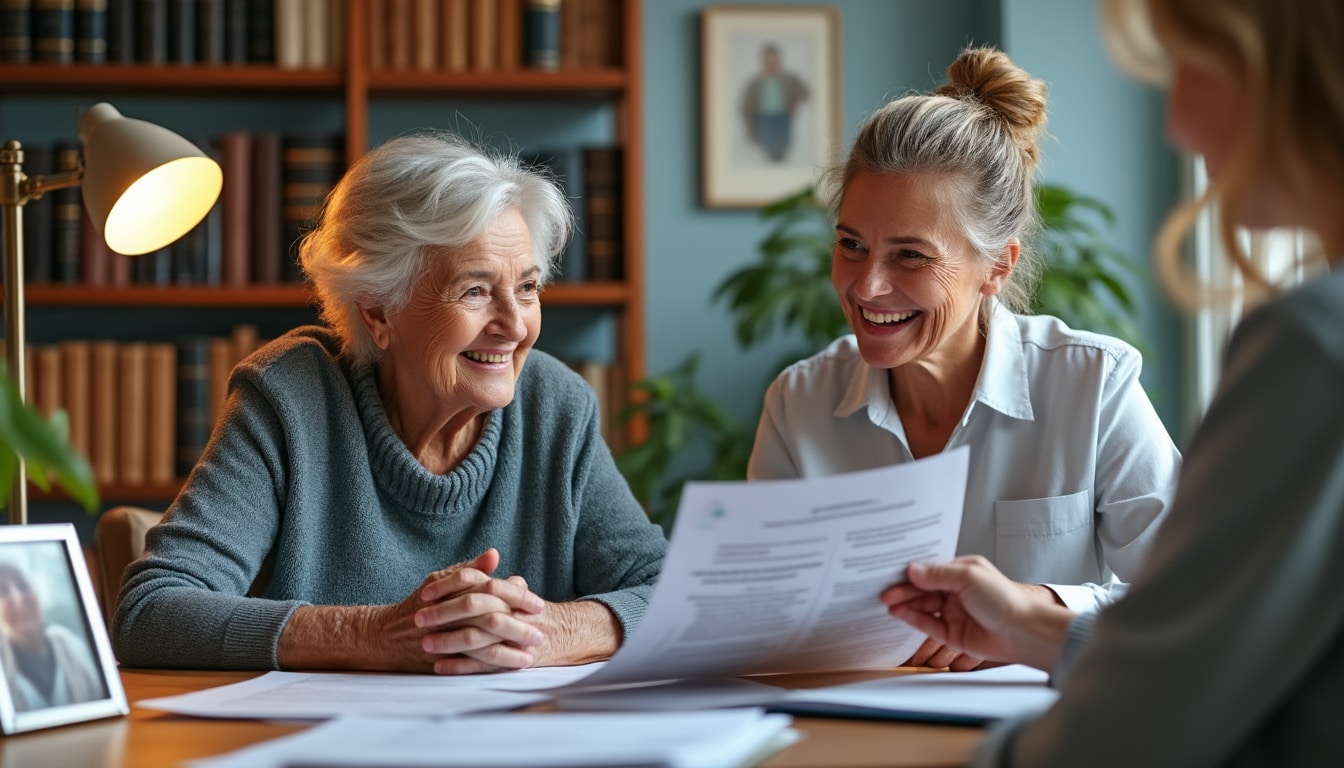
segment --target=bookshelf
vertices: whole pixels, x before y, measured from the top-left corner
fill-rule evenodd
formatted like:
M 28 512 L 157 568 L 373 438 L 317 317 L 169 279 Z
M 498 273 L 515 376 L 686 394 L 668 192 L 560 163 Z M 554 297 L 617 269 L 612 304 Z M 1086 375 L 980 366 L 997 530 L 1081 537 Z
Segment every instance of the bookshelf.
M 263 63 L 191 64 L 0 62 L 0 105 L 62 97 L 86 102 L 128 100 L 156 105 L 160 112 L 187 114 L 204 100 L 238 105 L 304 103 L 338 114 L 346 167 L 388 132 L 370 127 L 408 103 L 430 105 L 460 101 L 589 108 L 609 117 L 610 144 L 621 150 L 620 176 L 618 280 L 551 283 L 542 298 L 544 308 L 600 313 L 613 319 L 614 392 L 645 375 L 642 240 L 642 80 L 640 0 L 564 0 L 562 7 L 604 8 L 616 39 L 618 65 L 585 66 L 568 59 L 555 71 L 498 62 L 492 69 L 397 69 L 375 65 L 370 36 L 396 0 L 332 0 L 331 7 L 342 14 L 334 44 L 343 44 L 338 65 L 298 69 Z M 255 312 L 312 310 L 312 296 L 300 283 L 229 285 L 90 285 L 78 283 L 30 283 L 26 289 L 28 311 L 55 317 L 77 313 L 106 313 L 112 325 L 128 313 L 181 312 L 211 313 L 245 324 Z M 104 503 L 167 504 L 180 489 L 180 481 L 99 484 Z M 646 435 L 643 423 L 631 422 L 612 439 L 616 446 L 638 443 Z M 42 137 L 18 135 L 0 121 L 5 138 L 21 138 L 27 147 Z M 193 133 L 175 125 L 172 117 L 147 116 L 194 139 Z M 522 8 L 525 0 L 501 0 L 496 7 Z M 53 500 L 60 496 L 34 491 L 34 501 Z M 618 402 L 604 412 L 604 419 L 619 410 Z M 404 130 L 425 125 L 419 122 L 394 127 Z

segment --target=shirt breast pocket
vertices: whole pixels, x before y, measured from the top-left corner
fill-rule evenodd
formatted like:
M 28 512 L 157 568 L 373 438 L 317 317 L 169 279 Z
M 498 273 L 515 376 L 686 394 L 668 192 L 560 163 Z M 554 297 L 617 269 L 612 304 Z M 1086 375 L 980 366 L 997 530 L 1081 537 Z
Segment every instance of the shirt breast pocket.
M 1097 581 L 1100 577 L 1094 531 L 1094 512 L 1091 491 L 1085 490 L 1067 495 L 1034 499 L 995 502 L 996 548 L 995 564 L 1010 578 L 1023 582 L 1069 584 Z

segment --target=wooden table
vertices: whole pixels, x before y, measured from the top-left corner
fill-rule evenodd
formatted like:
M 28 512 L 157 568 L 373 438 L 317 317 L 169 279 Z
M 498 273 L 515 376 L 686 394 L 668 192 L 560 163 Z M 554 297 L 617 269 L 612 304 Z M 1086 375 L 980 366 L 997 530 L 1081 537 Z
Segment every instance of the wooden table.
M 259 673 L 125 669 L 120 673 L 132 711 L 127 717 L 107 719 L 0 738 L 0 766 L 7 768 L 154 768 L 176 766 L 189 759 L 216 755 L 301 730 L 304 726 L 240 720 L 215 720 L 178 716 L 138 707 L 134 703 L 142 699 L 179 694 L 253 678 Z M 760 764 L 776 768 L 842 768 L 870 766 L 955 766 L 964 764 L 982 730 L 970 727 L 804 717 L 795 719 L 795 726 L 805 734 L 803 739 Z M 771 678 L 770 682 L 795 689 L 850 682 L 888 673 L 833 673 L 813 675 L 793 675 Z

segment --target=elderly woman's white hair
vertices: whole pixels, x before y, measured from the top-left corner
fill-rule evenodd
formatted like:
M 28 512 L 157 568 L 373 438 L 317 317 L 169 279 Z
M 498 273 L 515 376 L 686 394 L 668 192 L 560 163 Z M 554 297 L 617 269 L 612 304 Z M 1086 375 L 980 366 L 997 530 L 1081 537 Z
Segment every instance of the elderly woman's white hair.
M 449 132 L 434 132 L 395 137 L 362 157 L 350 168 L 325 201 L 317 227 L 302 239 L 299 258 L 320 302 L 322 318 L 343 338 L 345 353 L 358 363 L 373 362 L 381 353 L 361 323 L 358 306 L 360 302 L 394 312 L 405 306 L 415 284 L 438 259 L 453 258 L 458 249 L 479 237 L 500 213 L 515 208 L 526 220 L 543 285 L 574 226 L 570 206 L 556 183 L 541 172 L 523 166 L 516 157 L 495 153 Z

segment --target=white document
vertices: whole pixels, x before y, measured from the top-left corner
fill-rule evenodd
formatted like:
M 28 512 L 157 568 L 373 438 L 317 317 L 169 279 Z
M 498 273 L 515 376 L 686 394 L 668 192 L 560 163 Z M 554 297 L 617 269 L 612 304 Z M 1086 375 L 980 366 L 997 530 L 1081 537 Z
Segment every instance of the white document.
M 906 566 L 913 561 L 946 561 L 955 555 L 966 485 L 969 449 L 964 447 L 914 462 L 830 477 L 756 482 L 689 483 L 684 487 L 666 559 L 640 628 L 603 668 L 575 684 L 584 687 L 684 678 L 892 667 L 906 661 L 925 639 L 919 631 L 889 616 L 877 597 L 884 588 L 904 579 Z
M 549 699 L 548 695 L 518 691 L 568 683 L 592 673 L 598 665 L 528 669 L 495 674 L 456 676 L 332 673 L 271 672 L 251 680 L 176 696 L 138 701 L 135 705 L 182 714 L 203 717 L 285 719 L 321 719 L 350 714 L 433 716 L 514 709 Z
M 798 738 L 789 728 L 790 717 L 751 709 L 668 714 L 611 713 L 598 715 L 567 713 L 489 715 L 431 721 L 414 719 L 353 716 L 337 719 L 297 734 L 248 747 L 220 757 L 191 761 L 189 768 L 273 768 L 311 766 L 396 766 L 400 768 L 521 768 L 566 768 L 616 766 L 684 768 L 734 768 L 753 764 Z
M 981 723 L 1027 714 L 1048 708 L 1058 697 L 1057 691 L 1047 686 L 1048 674 L 1020 664 L 968 672 L 918 673 L 821 688 L 791 691 L 772 707 L 798 714 L 821 714 L 964 723 Z

